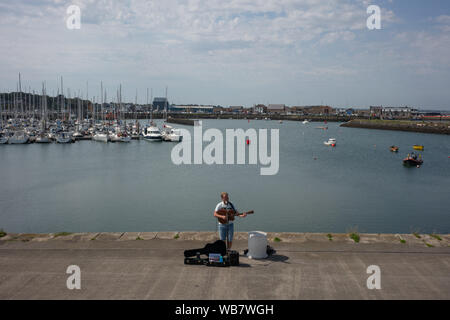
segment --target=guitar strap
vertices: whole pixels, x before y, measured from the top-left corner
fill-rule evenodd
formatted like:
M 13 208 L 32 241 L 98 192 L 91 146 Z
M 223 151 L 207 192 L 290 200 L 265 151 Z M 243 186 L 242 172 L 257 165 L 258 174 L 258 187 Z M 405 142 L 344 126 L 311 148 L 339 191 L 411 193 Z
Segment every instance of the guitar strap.
M 229 219 L 227 214 L 227 226 L 226 239 L 227 251 L 228 249 L 228 245 L 229 237 L 228 239 L 229 231 Z M 228 200 L 228 204 L 232 207 L 232 211 L 233 209 L 236 213 L 236 210 L 233 204 L 229 201 Z

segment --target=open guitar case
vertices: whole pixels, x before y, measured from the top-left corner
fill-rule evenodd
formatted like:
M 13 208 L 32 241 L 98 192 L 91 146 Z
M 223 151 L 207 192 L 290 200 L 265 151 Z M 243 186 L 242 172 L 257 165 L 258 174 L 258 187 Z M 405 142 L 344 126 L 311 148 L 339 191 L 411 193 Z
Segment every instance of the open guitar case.
M 239 252 L 232 250 L 227 250 L 225 241 L 221 240 L 218 240 L 213 243 L 206 244 L 204 248 L 194 249 L 184 251 L 184 264 L 198 265 L 202 265 L 220 267 L 239 266 Z M 218 256 L 222 259 L 216 260 L 210 259 L 211 255 Z M 202 257 L 202 255 L 205 256 L 207 257 Z

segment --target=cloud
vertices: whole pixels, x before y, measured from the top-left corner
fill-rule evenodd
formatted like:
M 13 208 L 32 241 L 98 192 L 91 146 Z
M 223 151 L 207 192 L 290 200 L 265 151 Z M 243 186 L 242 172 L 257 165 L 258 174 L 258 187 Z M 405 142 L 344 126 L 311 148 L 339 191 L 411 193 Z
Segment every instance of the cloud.
M 15 87 L 10 78 L 20 71 L 32 81 L 45 80 L 55 84 L 57 75 L 66 75 L 67 82 L 76 87 L 84 87 L 85 80 L 104 81 L 107 86 L 115 86 L 126 80 L 130 87 L 139 87 L 169 84 L 181 92 L 180 96 L 190 97 L 194 91 L 207 95 L 201 87 L 213 92 L 214 86 L 235 90 L 236 101 L 242 89 L 268 92 L 267 87 L 285 93 L 284 88 L 294 88 L 296 83 L 327 78 L 332 85 L 344 77 L 362 77 L 370 61 L 382 60 L 385 66 L 396 66 L 418 64 L 432 72 L 449 65 L 445 53 L 449 46 L 445 31 L 448 26 L 448 16 L 435 17 L 436 32 L 411 30 L 397 31 L 396 27 L 400 20 L 386 2 L 382 9 L 382 30 L 371 32 L 366 27 L 368 1 L 364 0 L 187 0 L 146 1 L 142 0 L 76 0 L 68 1 L 36 0 L 32 1 L 19 0 L 0 4 L 0 66 L 3 72 L 0 76 L 0 87 Z M 66 29 L 66 9 L 71 3 L 81 7 L 81 30 Z M 229 97 L 221 93 L 220 98 L 228 101 Z M 135 97 L 133 88 L 128 96 Z

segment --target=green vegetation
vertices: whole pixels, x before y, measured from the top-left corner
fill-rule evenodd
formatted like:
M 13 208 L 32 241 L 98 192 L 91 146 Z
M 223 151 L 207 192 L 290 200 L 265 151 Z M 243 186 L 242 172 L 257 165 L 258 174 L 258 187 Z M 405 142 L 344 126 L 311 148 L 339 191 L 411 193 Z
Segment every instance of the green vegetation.
M 177 233 L 174 237 L 174 239 L 179 239 L 180 235 L 179 237 L 179 233 Z
M 329 240 L 329 241 L 333 241 L 333 237 L 332 234 L 327 234 L 327 236 Z
M 400 243 L 405 244 L 406 242 L 406 240 L 402 239 L 400 239 Z
M 272 240 L 275 242 L 281 242 L 282 240 L 280 238 L 276 237 Z
M 421 239 L 421 236 L 416 232 L 411 233 L 416 237 L 416 238 Z
M 69 232 L 60 232 L 55 234 L 54 233 L 54 238 L 62 236 L 67 236 L 73 234 Z
M 138 240 L 145 240 L 139 236 L 135 239 Z
M 424 242 L 426 246 L 430 248 L 433 247 L 434 247 L 434 246 L 425 242 Z
M 2 229 L 0 229 L 0 238 L 1 238 L 7 235 L 7 233 Z
M 434 234 L 430 234 L 430 236 L 438 240 L 438 241 L 442 241 L 442 239 L 439 235 L 432 233 Z
M 349 237 L 353 240 L 354 240 L 355 243 L 359 243 L 360 239 L 360 235 L 356 232 L 354 232 L 350 234 Z

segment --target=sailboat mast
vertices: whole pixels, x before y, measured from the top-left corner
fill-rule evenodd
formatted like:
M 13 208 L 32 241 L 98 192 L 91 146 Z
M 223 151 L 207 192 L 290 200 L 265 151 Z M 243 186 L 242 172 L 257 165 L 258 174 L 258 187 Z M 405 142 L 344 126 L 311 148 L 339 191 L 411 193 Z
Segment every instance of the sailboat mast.
M 153 90 L 151 87 L 151 107 L 150 118 L 150 122 L 153 122 Z
M 103 85 L 101 81 L 101 86 L 100 101 L 101 117 L 102 122 L 103 120 Z

